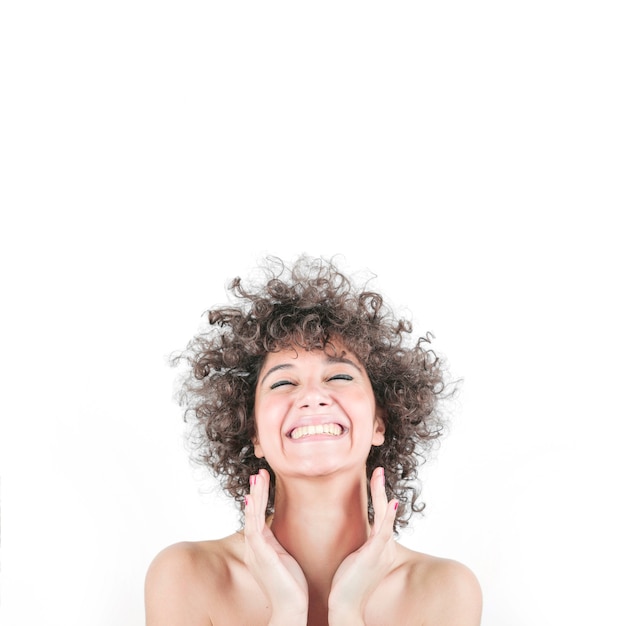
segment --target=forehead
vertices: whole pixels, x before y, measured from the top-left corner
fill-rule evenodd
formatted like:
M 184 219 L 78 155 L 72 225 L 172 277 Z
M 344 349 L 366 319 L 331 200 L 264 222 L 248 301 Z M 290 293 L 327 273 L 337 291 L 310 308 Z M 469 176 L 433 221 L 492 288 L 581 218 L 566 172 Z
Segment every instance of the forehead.
M 344 346 L 342 342 L 337 341 L 327 343 L 324 349 L 308 349 L 294 345 L 274 352 L 271 352 L 266 355 L 260 370 L 260 377 L 264 376 L 269 370 L 281 364 L 289 366 L 307 366 L 308 364 L 319 363 L 324 364 L 343 363 L 351 365 L 362 371 L 362 365 L 358 357 Z

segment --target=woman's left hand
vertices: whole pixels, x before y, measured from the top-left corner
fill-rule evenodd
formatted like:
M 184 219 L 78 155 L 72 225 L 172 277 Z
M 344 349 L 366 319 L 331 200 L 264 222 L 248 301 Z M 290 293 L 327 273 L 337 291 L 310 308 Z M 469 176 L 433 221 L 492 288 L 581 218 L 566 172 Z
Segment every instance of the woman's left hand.
M 397 500 L 386 501 L 384 470 L 379 467 L 373 473 L 370 484 L 372 501 L 374 510 L 374 521 L 369 538 L 360 548 L 346 557 L 337 570 L 333 578 L 329 600 L 329 622 L 331 626 L 342 624 L 355 625 L 363 623 L 365 606 L 373 591 L 392 569 L 396 554 L 396 544 L 393 538 L 393 525 L 398 504 Z

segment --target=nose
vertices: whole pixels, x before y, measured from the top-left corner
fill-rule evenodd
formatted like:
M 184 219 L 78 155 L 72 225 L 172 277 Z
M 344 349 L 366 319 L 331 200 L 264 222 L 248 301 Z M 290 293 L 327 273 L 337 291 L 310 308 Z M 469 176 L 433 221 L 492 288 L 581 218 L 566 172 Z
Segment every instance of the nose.
M 301 408 L 312 408 L 322 406 L 328 406 L 332 404 L 332 399 L 325 388 L 318 383 L 311 382 L 301 385 L 301 392 L 298 401 L 298 406 Z

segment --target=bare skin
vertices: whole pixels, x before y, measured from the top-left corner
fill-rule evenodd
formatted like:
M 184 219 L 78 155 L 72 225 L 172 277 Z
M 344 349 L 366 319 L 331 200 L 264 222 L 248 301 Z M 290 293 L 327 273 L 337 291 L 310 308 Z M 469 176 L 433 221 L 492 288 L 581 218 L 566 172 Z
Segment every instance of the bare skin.
M 479 626 L 481 611 L 481 591 L 473 574 L 461 564 L 412 551 L 395 542 L 392 532 L 397 501 L 387 502 L 382 467 L 373 472 L 370 485 L 375 516 L 373 526 L 368 521 L 365 463 L 370 447 L 384 442 L 384 419 L 374 400 L 370 380 L 356 361 L 331 359 L 324 353 L 293 350 L 269 355 L 259 377 L 255 406 L 257 424 L 256 455 L 265 456 L 276 474 L 275 514 L 269 520 L 264 519 L 270 479 L 266 470 L 251 477 L 250 493 L 247 499 L 244 531 L 216 541 L 177 544 L 161 552 L 151 564 L 146 580 L 146 626 L 227 626 L 238 623 L 253 626 L 356 626 L 362 625 Z M 334 432 L 307 432 L 309 425 L 336 424 Z

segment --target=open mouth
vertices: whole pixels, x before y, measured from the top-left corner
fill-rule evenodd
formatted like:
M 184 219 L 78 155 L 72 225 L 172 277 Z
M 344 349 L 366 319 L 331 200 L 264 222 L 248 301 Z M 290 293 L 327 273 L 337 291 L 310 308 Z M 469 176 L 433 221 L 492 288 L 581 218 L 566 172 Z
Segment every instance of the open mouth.
M 344 432 L 344 428 L 338 424 L 334 423 L 328 423 L 324 424 L 308 425 L 294 428 L 288 435 L 291 439 L 296 440 L 315 435 L 341 436 Z

